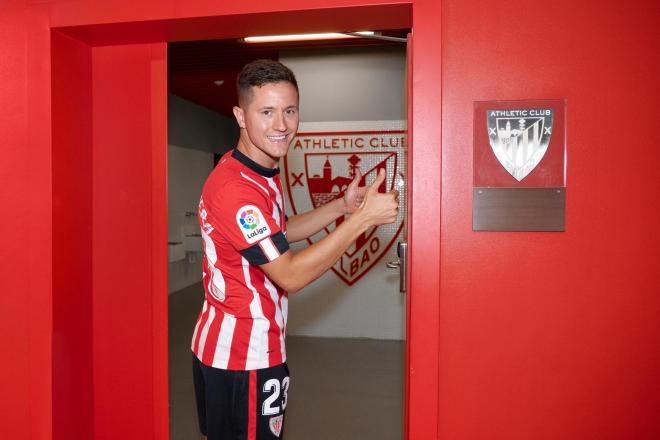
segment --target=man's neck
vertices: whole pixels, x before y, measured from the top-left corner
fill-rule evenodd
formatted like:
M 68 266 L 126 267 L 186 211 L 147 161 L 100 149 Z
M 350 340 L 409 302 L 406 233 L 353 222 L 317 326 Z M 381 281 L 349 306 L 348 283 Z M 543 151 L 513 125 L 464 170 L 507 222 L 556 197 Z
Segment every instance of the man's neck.
M 242 153 L 253 161 L 262 166 L 266 168 L 273 169 L 277 167 L 278 161 L 265 153 L 257 147 L 251 144 L 251 142 L 244 140 L 242 134 L 237 144 L 236 148 Z

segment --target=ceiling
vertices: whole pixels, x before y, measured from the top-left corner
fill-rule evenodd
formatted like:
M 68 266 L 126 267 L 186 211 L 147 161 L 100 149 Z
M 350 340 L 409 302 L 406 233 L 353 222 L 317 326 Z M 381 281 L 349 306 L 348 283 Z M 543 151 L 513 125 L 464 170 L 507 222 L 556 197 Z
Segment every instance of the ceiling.
M 362 38 L 353 39 L 259 44 L 247 44 L 235 39 L 227 40 L 212 40 L 169 43 L 168 48 L 168 91 L 176 95 L 217 112 L 233 119 L 232 108 L 237 101 L 235 86 L 235 80 L 242 67 L 252 60 L 265 58 L 278 59 L 280 50 L 291 49 L 309 49 L 335 47 L 353 47 L 382 45 L 398 45 L 402 43 Z M 382 35 L 406 38 L 407 29 L 377 31 Z M 225 81 L 220 87 L 214 81 Z

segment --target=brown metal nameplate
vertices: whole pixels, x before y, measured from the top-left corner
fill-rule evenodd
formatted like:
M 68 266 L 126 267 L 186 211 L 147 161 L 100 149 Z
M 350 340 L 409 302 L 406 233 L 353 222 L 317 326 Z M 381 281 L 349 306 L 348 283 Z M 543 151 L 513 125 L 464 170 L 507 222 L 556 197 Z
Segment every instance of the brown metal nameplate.
M 565 231 L 565 197 L 566 191 L 565 187 L 557 188 L 483 188 L 475 187 L 473 191 L 473 231 Z

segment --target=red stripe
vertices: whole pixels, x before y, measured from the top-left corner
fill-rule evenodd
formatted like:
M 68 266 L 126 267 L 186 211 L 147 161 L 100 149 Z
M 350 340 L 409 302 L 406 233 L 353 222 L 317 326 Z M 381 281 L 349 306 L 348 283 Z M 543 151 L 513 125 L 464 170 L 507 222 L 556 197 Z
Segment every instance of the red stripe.
M 249 390 L 248 413 L 248 427 L 247 440 L 256 440 L 257 424 L 257 374 L 256 370 L 251 370 L 249 373 Z
M 276 181 L 279 192 L 281 194 L 283 206 L 282 209 L 283 209 L 281 221 L 280 220 L 281 225 L 281 229 L 285 234 L 287 230 L 286 227 L 286 206 L 282 184 L 279 175 L 276 175 L 277 179 Z
M 253 323 L 252 318 L 237 318 L 235 329 L 230 352 L 230 356 L 227 368 L 230 370 L 245 370 L 247 360 L 247 356 Z
M 286 232 L 286 224 L 285 220 L 286 214 L 286 206 L 284 196 L 284 194 L 281 182 L 279 175 L 275 175 L 275 181 L 278 192 L 281 198 L 283 204 L 282 209 L 280 221 L 280 227 L 283 232 Z
M 224 319 L 224 314 L 220 310 L 216 308 L 216 315 L 214 320 L 211 324 L 209 328 L 206 341 L 203 353 L 202 362 L 207 365 L 212 365 L 216 349 L 221 325 Z
M 264 293 L 259 298 L 264 316 L 268 318 L 269 322 L 268 339 L 268 349 L 270 352 L 268 362 L 269 367 L 282 363 L 280 336 L 281 330 L 275 319 L 276 313 L 276 306 L 270 296 L 270 292 L 265 288 L 265 275 L 263 271 L 259 270 L 252 271 L 250 267 L 253 284 L 257 291 Z

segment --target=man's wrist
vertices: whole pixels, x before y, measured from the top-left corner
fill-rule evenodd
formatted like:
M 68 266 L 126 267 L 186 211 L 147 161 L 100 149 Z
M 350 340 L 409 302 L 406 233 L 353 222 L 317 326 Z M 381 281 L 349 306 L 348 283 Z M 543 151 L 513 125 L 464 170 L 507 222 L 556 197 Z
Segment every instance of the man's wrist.
M 345 199 L 344 197 L 340 197 L 342 198 L 335 199 L 337 204 L 336 211 L 339 214 L 336 216 L 351 214 L 348 212 L 348 208 L 346 204 Z
M 364 212 L 362 208 L 358 208 L 351 214 L 349 219 L 357 224 L 359 229 L 360 233 L 366 232 L 370 226 L 369 221 Z

